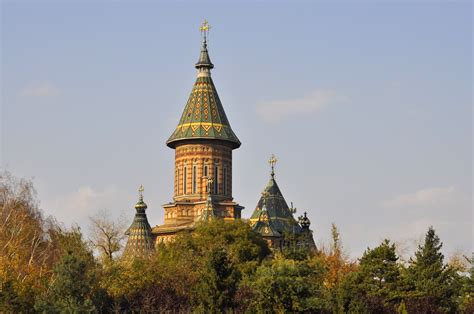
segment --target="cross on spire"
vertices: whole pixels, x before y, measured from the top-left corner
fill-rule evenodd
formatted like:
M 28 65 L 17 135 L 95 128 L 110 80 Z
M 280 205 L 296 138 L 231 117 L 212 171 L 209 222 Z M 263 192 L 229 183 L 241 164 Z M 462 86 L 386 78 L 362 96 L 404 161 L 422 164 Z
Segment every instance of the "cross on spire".
M 211 28 L 211 27 L 206 19 L 202 22 L 202 23 L 200 27 L 200 31 L 203 36 L 203 37 L 205 43 L 207 41 L 207 37 Z
M 268 161 L 271 166 L 271 175 L 273 178 L 275 174 L 274 171 L 274 167 L 278 160 L 276 158 L 274 154 L 272 154 L 270 159 L 268 160 L 270 161 Z

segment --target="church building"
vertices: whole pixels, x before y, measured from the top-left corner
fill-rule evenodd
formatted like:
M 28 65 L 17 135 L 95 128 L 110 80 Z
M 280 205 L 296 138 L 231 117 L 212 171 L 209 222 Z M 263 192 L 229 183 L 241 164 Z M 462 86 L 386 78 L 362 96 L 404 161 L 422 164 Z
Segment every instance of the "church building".
M 213 218 L 228 220 L 241 219 L 241 213 L 244 208 L 234 201 L 232 194 L 232 155 L 234 150 L 240 147 L 241 143 L 231 127 L 211 76 L 211 71 L 214 67 L 209 56 L 207 41 L 210 26 L 205 20 L 200 29 L 202 34 L 202 45 L 198 61 L 195 65 L 197 72 L 196 80 L 178 124 L 165 144 L 175 151 L 174 174 L 174 193 L 172 201 L 164 205 L 164 223 L 151 228 L 145 214 L 146 205 L 143 201 L 142 188 L 139 201 L 135 207 L 137 212 L 134 221 L 127 232 L 129 237 L 124 255 L 143 255 L 150 250 L 150 242 L 156 244 L 169 241 L 180 231 L 193 229 L 197 222 Z M 273 248 L 283 248 L 286 244 L 284 239 L 286 234 L 300 235 L 306 232 L 311 238 L 311 245 L 315 248 L 307 216 L 304 224 L 295 220 L 293 208 L 289 208 L 275 180 L 274 166 L 276 159 L 272 158 L 271 163 L 272 169 L 270 181 L 264 191 L 250 220 L 253 229 L 261 234 Z

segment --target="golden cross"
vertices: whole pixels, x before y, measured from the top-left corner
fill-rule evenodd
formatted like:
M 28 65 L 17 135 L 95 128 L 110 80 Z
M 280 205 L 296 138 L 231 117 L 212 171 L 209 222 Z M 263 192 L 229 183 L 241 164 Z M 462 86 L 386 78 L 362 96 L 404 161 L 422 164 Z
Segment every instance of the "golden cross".
M 271 166 L 272 170 L 271 174 L 272 174 L 273 177 L 274 173 L 274 166 L 278 160 L 276 158 L 274 154 L 272 154 L 270 160 L 268 161 Z
M 144 198 L 143 197 L 144 188 L 143 185 L 140 185 L 139 190 L 138 188 L 140 198 Z
M 202 34 L 203 32 L 205 36 L 206 32 L 210 32 L 209 31 L 211 28 L 211 26 L 209 25 L 207 20 L 204 20 L 200 27 L 200 30 Z

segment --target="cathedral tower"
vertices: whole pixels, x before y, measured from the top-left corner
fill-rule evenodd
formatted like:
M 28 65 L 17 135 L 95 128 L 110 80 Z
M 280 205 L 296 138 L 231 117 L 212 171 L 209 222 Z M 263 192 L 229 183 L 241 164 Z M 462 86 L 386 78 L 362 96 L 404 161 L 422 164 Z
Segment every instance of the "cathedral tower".
M 211 77 L 211 70 L 214 66 L 210 59 L 207 46 L 207 38 L 210 27 L 205 20 L 201 27 L 202 39 L 202 46 L 199 59 L 195 66 L 197 70 L 197 78 L 187 102 L 178 125 L 166 143 L 168 147 L 175 150 L 174 192 L 173 201 L 163 206 L 165 211 L 164 225 L 156 226 L 153 230 L 158 242 L 165 241 L 173 236 L 178 231 L 192 228 L 196 222 L 210 216 L 230 220 L 240 218 L 242 207 L 233 201 L 232 192 L 232 151 L 242 145 L 234 133 L 227 118 Z

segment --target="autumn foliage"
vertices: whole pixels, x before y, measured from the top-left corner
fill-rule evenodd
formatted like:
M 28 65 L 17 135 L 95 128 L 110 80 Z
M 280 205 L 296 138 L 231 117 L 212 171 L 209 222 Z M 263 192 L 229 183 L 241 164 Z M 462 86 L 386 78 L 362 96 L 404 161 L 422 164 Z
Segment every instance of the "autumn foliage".
M 441 252 L 442 244 L 434 229 L 429 227 L 424 240 L 408 263 L 401 263 L 396 253 L 396 245 L 386 239 L 376 248 L 368 248 L 358 260 L 350 260 L 343 247 L 337 227 L 333 223 L 330 243 L 320 246 L 317 252 L 302 250 L 271 251 L 260 235 L 253 232 L 245 221 L 227 222 L 219 220 L 199 224 L 193 232 L 183 232 L 176 237 L 175 241 L 157 246 L 155 254 L 145 259 L 120 259 L 120 249 L 123 244 L 120 226 L 102 215 L 92 217 L 93 232 L 87 238 L 78 227 L 65 228 L 53 219 L 43 217 L 31 182 L 15 178 L 7 173 L 0 174 L 0 313 L 34 312 L 49 313 L 117 312 L 212 313 L 282 313 L 289 312 L 322 313 L 470 313 L 474 310 L 473 258 L 456 258 L 456 263 L 446 263 Z

